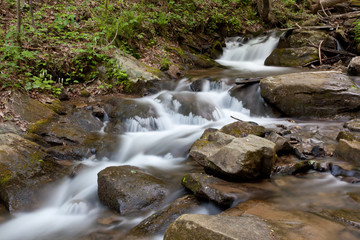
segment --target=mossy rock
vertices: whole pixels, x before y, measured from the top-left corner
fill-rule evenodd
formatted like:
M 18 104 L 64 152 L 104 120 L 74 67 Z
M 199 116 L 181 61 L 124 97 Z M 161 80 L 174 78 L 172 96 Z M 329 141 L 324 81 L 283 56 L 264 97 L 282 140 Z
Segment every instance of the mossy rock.
M 38 145 L 15 134 L 8 133 L 6 134 L 0 134 L 0 197 L 10 212 L 13 212 L 21 210 L 28 210 L 35 207 L 40 199 L 39 198 L 38 191 L 47 184 L 56 180 L 65 175 L 67 170 L 62 166 L 57 163 Z
M 279 66 L 294 67 L 303 66 L 314 61 L 319 59 L 318 52 L 317 48 L 311 47 L 301 47 L 297 48 L 277 48 L 271 53 L 269 57 L 267 57 L 265 61 L 265 65 L 272 66 Z

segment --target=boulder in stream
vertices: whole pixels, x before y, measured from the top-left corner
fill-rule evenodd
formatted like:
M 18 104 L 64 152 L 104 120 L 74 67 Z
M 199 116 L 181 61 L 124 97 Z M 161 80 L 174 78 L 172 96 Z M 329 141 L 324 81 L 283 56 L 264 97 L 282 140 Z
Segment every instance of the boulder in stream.
M 136 213 L 152 209 L 160 204 L 167 195 L 168 191 L 163 181 L 149 174 L 145 173 L 142 169 L 131 166 L 122 166 L 114 167 L 116 166 L 106 168 L 98 173 L 98 195 L 101 202 L 105 205 L 115 210 L 121 214 Z
M 12 133 L 6 133 L 4 134 L 0 134 L 0 200 L 5 203 L 6 206 L 11 213 L 13 212 L 33 209 L 38 203 L 40 199 L 38 193 L 41 188 L 50 183 L 66 175 L 66 169 L 51 158 L 51 156 L 44 151 L 42 147 L 37 144 Z
M 198 198 L 212 201 L 221 206 L 225 207 L 229 207 L 235 203 L 243 202 L 251 198 L 254 198 L 258 196 L 267 196 L 272 192 L 254 187 L 248 184 L 240 183 L 229 182 L 203 173 L 191 173 L 185 175 L 182 179 L 182 185 L 193 193 Z
M 284 113 L 289 116 L 306 118 L 315 117 L 324 118 L 329 117 L 333 117 L 337 115 L 360 115 L 360 90 L 352 80 L 347 76 L 341 73 L 333 71 L 328 71 L 324 72 L 307 72 L 287 74 L 269 77 L 262 79 L 260 83 L 261 94 L 264 99 Z
M 360 56 L 357 56 L 353 58 L 352 59 L 349 64 L 348 67 L 348 71 L 349 75 L 360 76 Z
M 274 238 L 271 234 L 271 229 L 266 222 L 255 216 L 245 216 L 237 217 L 222 215 L 215 215 L 185 214 L 178 218 L 175 222 L 170 225 L 165 234 L 164 240 L 216 240 L 220 239 L 225 240 L 243 239 L 252 240 L 273 240 Z
M 142 221 L 138 225 L 131 229 L 127 235 L 126 235 L 125 239 L 147 239 L 151 236 L 162 234 L 164 234 L 169 225 L 173 222 L 179 217 L 183 214 L 190 213 L 200 206 L 200 202 L 192 195 L 187 195 L 178 199 L 177 199 L 168 206 L 162 210 L 158 211 Z
M 316 48 L 312 47 L 301 47 L 297 48 L 278 48 L 273 51 L 266 59 L 265 61 L 265 65 L 272 66 L 281 66 L 292 67 L 303 66 L 316 60 L 319 59 L 318 55 L 318 51 Z
M 338 157 L 339 156 L 345 160 L 357 165 L 360 165 L 360 141 L 353 140 L 351 141 L 343 139 L 340 139 L 335 151 L 335 153 Z
M 224 178 L 228 178 L 236 180 L 250 180 L 269 177 L 271 172 L 272 167 L 275 160 L 275 144 L 268 140 L 251 134 L 242 138 L 238 138 L 224 133 L 220 131 L 214 131 L 206 130 L 202 137 L 193 144 L 190 150 L 190 156 L 196 160 L 207 171 Z

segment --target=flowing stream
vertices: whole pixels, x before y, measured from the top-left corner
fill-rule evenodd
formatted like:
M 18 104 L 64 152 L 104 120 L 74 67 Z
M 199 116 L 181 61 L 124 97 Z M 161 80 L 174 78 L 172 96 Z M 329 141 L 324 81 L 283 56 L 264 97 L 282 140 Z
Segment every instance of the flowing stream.
M 97 172 L 109 166 L 132 165 L 144 168 L 150 173 L 165 180 L 172 193 L 163 206 L 183 195 L 184 191 L 180 184 L 182 175 L 194 167 L 188 162 L 187 157 L 188 151 L 193 142 L 198 139 L 206 128 L 219 128 L 234 121 L 232 116 L 245 121 L 252 121 L 262 125 L 283 124 L 289 126 L 289 122 L 281 118 L 275 118 L 276 114 L 269 110 L 260 97 L 257 85 L 248 90 L 251 92 L 239 94 L 246 97 L 242 99 L 231 94 L 232 82 L 227 80 L 237 77 L 254 77 L 296 71 L 296 69 L 269 67 L 263 65 L 264 60 L 271 52 L 278 42 L 279 36 L 271 35 L 248 40 L 239 38 L 232 38 L 227 40 L 227 46 L 218 62 L 232 68 L 214 73 L 220 81 L 213 82 L 204 80 L 200 92 L 192 92 L 189 81 L 185 78 L 177 84 L 176 88 L 161 92 L 157 94 L 137 99 L 141 103 L 151 105 L 156 111 L 159 117 L 139 118 L 126 120 L 127 132 L 119 136 L 121 144 L 111 160 L 107 159 L 85 159 L 82 163 L 88 165 L 88 169 L 80 172 L 76 177 L 63 179 L 48 192 L 42 207 L 35 211 L 27 213 L 20 213 L 4 222 L 0 226 L 0 240 L 76 239 L 98 229 L 97 218 L 109 210 L 102 206 L 97 197 Z M 340 193 L 356 188 L 358 192 L 358 187 L 340 181 L 328 174 L 310 175 L 301 179 L 290 177 L 274 179 L 274 184 L 279 190 L 279 196 L 272 201 L 277 202 L 283 201 L 287 203 L 289 208 L 305 208 L 309 205 L 341 205 Z M 121 229 L 125 232 L 153 212 L 149 212 L 141 216 L 118 216 L 116 228 Z M 214 206 L 205 203 L 197 212 L 212 214 L 221 211 Z M 213 76 L 211 70 L 197 74 L 204 75 L 204 78 Z

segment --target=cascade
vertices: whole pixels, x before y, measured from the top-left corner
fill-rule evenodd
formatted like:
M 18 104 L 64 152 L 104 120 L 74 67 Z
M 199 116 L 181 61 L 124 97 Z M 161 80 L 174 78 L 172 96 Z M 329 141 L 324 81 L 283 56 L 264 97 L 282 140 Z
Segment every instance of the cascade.
M 201 92 L 190 92 L 190 84 L 184 78 L 174 89 L 170 89 L 151 96 L 147 96 L 136 100 L 142 103 L 151 105 L 156 111 L 157 117 L 142 118 L 137 117 L 126 120 L 126 132 L 118 137 L 122 139 L 120 146 L 112 159 L 99 159 L 89 158 L 82 161 L 88 168 L 71 179 L 67 178 L 58 183 L 49 193 L 42 206 L 37 210 L 26 213 L 20 213 L 0 224 L 0 239 L 6 240 L 73 239 L 92 232 L 97 220 L 106 209 L 99 201 L 97 195 L 97 173 L 108 166 L 132 165 L 147 169 L 153 175 L 166 178 L 169 187 L 173 191 L 170 200 L 185 194 L 179 185 L 182 175 L 189 170 L 189 166 L 185 164 L 189 148 L 201 135 L 206 128 L 219 128 L 234 121 L 232 116 L 242 120 L 256 122 L 261 125 L 274 124 L 289 125 L 288 120 L 271 118 L 259 113 L 253 116 L 250 107 L 245 107 L 243 102 L 230 94 L 231 85 L 224 83 L 216 84 L 205 81 Z M 241 75 L 261 76 L 270 72 L 288 72 L 289 68 L 281 68 L 267 67 L 263 65 L 264 60 L 276 46 L 279 38 L 275 33 L 271 35 L 259 37 L 254 39 L 232 38 L 227 39 L 223 55 L 217 62 L 232 67 Z M 138 217 L 119 216 L 117 228 L 129 229 L 154 212 L 150 212 Z M 196 211 L 206 214 L 217 213 L 219 209 L 205 205 Z M 331 178 L 317 183 L 317 187 L 313 191 L 328 184 L 334 185 L 335 180 Z M 104 125 L 111 120 L 106 117 Z M 338 185 L 339 190 L 345 186 Z M 298 182 L 291 186 L 299 185 Z M 195 100 L 189 102 L 189 98 Z

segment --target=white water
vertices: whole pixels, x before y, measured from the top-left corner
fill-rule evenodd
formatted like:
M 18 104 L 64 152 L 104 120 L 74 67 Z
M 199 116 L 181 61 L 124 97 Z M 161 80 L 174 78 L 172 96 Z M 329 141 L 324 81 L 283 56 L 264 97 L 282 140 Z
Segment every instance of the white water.
M 226 43 L 223 54 L 220 59 L 216 61 L 224 66 L 228 66 L 240 71 L 248 76 L 264 76 L 270 74 L 279 74 L 287 72 L 291 72 L 295 69 L 282 67 L 265 66 L 264 63 L 266 59 L 277 46 L 281 35 L 278 33 L 274 33 L 264 36 L 260 36 L 249 40 L 249 39 L 242 37 L 234 37 L 226 39 L 225 43 Z
M 275 123 L 288 124 L 288 122 L 264 117 L 251 117 L 249 110 L 244 108 L 241 102 L 230 96 L 228 91 L 231 87 L 223 83 L 213 85 L 206 82 L 202 92 L 192 93 L 187 92 L 188 84 L 184 78 L 173 91 L 166 91 L 136 100 L 153 106 L 157 113 L 158 117 L 128 119 L 126 122 L 127 132 L 119 137 L 123 139 L 113 160 L 103 159 L 85 159 L 82 163 L 88 165 L 90 169 L 80 172 L 74 179 L 65 178 L 48 193 L 48 197 L 40 209 L 29 213 L 20 213 L 0 226 L 0 240 L 70 239 L 90 232 L 97 219 L 105 209 L 98 200 L 97 193 L 97 173 L 108 166 L 129 165 L 139 166 L 146 169 L 151 173 L 167 181 L 169 188 L 173 190 L 173 195 L 168 198 L 173 200 L 181 194 L 179 186 L 182 175 L 186 170 L 185 162 L 189 148 L 194 141 L 201 136 L 205 128 L 218 128 L 235 120 L 231 116 L 246 121 L 252 121 L 263 125 Z M 229 41 L 223 57 L 218 61 L 223 64 L 233 66 L 238 69 L 246 68 L 246 71 L 254 71 L 260 69 L 269 69 L 263 66 L 263 61 L 276 45 L 278 39 L 274 36 L 252 40 L 240 47 L 233 42 Z M 185 96 L 196 98 L 197 109 L 201 116 L 192 112 L 186 115 L 179 112 L 182 106 L 188 104 L 180 98 L 174 99 L 175 96 Z M 122 222 L 116 227 L 130 228 L 145 218 L 146 214 L 137 218 L 119 217 Z

